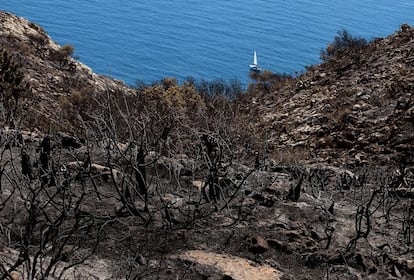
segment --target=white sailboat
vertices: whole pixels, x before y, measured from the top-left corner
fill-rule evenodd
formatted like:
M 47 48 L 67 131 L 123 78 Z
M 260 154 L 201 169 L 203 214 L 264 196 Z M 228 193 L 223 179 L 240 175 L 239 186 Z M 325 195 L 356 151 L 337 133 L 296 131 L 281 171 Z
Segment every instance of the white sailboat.
M 258 66 L 257 59 L 256 49 L 254 52 L 253 62 L 254 63 L 249 65 L 251 71 L 260 72 L 261 68 L 259 64 Z

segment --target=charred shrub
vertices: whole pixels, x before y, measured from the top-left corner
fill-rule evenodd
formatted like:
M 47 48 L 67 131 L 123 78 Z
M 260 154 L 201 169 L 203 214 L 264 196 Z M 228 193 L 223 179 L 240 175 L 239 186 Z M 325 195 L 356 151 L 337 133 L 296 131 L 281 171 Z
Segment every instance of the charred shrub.
M 17 115 L 17 111 L 19 107 L 19 102 L 25 90 L 24 80 L 24 76 L 20 69 L 21 69 L 21 64 L 16 56 L 5 50 L 0 50 L 0 102 L 4 109 L 5 121 L 10 124 Z
M 329 44 L 325 50 L 321 50 L 321 54 L 320 56 L 322 60 L 327 61 L 334 57 L 339 56 L 348 52 L 349 51 L 357 51 L 368 45 L 368 43 L 366 39 L 352 35 L 348 31 L 343 29 L 343 30 L 338 31 L 336 37 L 335 35 L 334 41 Z
M 52 56 L 54 60 L 58 62 L 59 63 L 59 67 L 61 68 L 66 66 L 69 65 L 69 57 L 73 55 L 74 51 L 74 47 L 72 45 L 66 44 L 58 49 L 58 50 L 54 52 Z

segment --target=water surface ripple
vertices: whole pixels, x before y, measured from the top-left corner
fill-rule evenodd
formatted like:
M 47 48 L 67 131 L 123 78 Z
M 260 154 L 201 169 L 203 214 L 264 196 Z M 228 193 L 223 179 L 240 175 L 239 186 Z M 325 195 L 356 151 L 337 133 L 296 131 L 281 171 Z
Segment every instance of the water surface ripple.
M 227 80 L 236 78 L 248 84 L 248 65 L 251 61 L 253 50 L 257 50 L 259 61 L 263 68 L 278 72 L 294 73 L 304 71 L 304 66 L 318 63 L 320 50 L 332 40 L 338 30 L 345 29 L 354 34 L 368 39 L 387 36 L 397 30 L 402 22 L 414 25 L 414 0 L 390 1 L 356 0 L 342 1 L 324 0 L 320 1 L 296 0 L 287 1 L 279 0 L 268 1 L 258 0 L 221 1 L 181 0 L 170 1 L 164 0 L 141 1 L 77 0 L 70 1 L 54 0 L 15 0 L 0 4 L 0 9 L 8 11 L 27 18 L 39 24 L 60 44 L 71 44 L 75 47 L 76 55 L 96 72 L 114 77 L 132 85 L 139 79 L 148 83 L 167 76 L 177 77 L 180 81 L 189 76 L 210 79 L 223 78 Z

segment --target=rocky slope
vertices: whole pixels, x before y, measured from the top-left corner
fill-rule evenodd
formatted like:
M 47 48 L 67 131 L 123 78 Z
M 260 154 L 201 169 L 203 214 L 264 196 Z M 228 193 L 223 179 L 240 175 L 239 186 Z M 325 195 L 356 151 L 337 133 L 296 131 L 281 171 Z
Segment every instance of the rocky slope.
M 299 153 L 307 156 L 312 161 L 351 165 L 371 161 L 387 164 L 392 160 L 408 159 L 414 148 L 414 29 L 407 25 L 402 25 L 400 30 L 394 34 L 385 38 L 375 39 L 362 49 L 354 51 L 350 50 L 321 64 L 308 67 L 307 71 L 278 91 L 269 93 L 258 93 L 250 99 L 244 99 L 241 105 L 247 113 L 250 121 L 259 123 L 257 130 L 268 142 L 275 151 L 275 155 L 289 153 Z
M 96 75 L 90 68 L 69 56 L 63 56 L 58 52 L 62 47 L 52 40 L 44 30 L 38 25 L 9 13 L 0 11 L 0 48 L 7 51 L 15 56 L 20 66 L 20 70 L 24 75 L 24 80 L 26 84 L 26 91 L 24 95 L 24 115 L 32 117 L 30 124 L 36 124 L 39 126 L 46 126 L 46 130 L 52 126 L 62 129 L 66 126 L 65 117 L 61 115 L 61 106 L 64 101 L 65 97 L 84 91 L 94 92 L 121 91 L 130 94 L 133 90 L 125 85 L 121 82 L 104 76 Z

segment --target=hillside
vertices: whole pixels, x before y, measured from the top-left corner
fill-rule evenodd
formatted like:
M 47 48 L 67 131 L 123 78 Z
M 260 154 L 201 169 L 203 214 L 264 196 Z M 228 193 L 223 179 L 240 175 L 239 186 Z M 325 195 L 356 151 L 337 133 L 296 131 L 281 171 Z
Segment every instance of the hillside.
M 397 161 L 413 150 L 414 136 L 413 120 L 414 114 L 412 94 L 413 90 L 413 28 L 406 26 L 387 38 L 378 38 L 361 50 L 343 54 L 319 65 L 310 66 L 305 73 L 286 83 L 279 89 L 271 92 L 263 90 L 235 102 L 239 106 L 241 121 L 256 124 L 251 133 L 258 134 L 270 151 L 270 157 L 277 156 L 283 161 L 290 156 L 295 159 L 295 154 L 305 155 L 311 162 L 321 162 L 354 165 L 361 161 L 374 161 L 378 163 L 386 163 L 392 160 Z M 25 20 L 9 14 L 1 13 L 2 31 L 0 41 L 2 48 L 17 54 L 28 86 L 27 101 L 31 104 L 24 105 L 28 116 L 37 116 L 39 126 L 46 124 L 68 129 L 70 125 L 61 106 L 71 96 L 88 92 L 96 92 L 115 91 L 130 94 L 136 90 L 126 87 L 122 82 L 94 74 L 88 67 L 68 56 L 63 58 L 57 55 L 60 47 L 38 26 Z M 264 147 L 255 147 L 260 150 Z
M 71 56 L 71 46 L 58 46 L 40 26 L 8 13 L 0 12 L 0 121 L 2 126 L 0 139 L 0 279 L 261 279 L 411 279 L 414 274 L 413 164 L 414 126 L 414 101 L 412 97 L 414 85 L 414 29 L 406 25 L 389 37 L 342 49 L 328 48 L 324 62 L 310 67 L 296 78 L 264 71 L 259 75 L 252 75 L 255 80 L 247 92 L 230 99 L 222 95 L 209 96 L 197 89 L 190 80 L 180 85 L 174 78 L 166 78 L 151 85 L 129 88 L 119 81 L 98 75 Z
M 91 92 L 100 92 L 108 90 L 129 92 L 133 91 L 120 82 L 110 78 L 94 74 L 90 68 L 62 52 L 62 46 L 57 45 L 39 25 L 5 12 L 0 12 L 0 48 L 7 51 L 14 56 L 19 66 L 19 71 L 24 73 L 24 81 L 25 87 L 22 105 L 25 109 L 26 120 L 31 124 L 35 123 L 38 128 L 47 130 L 50 125 L 59 127 L 61 129 L 65 127 L 67 119 L 62 113 L 61 105 L 63 100 L 67 97 L 85 90 Z
M 412 164 L 412 154 L 414 141 L 414 100 L 412 96 L 414 89 L 414 29 L 404 24 L 399 31 L 389 37 L 376 39 L 360 49 L 351 49 L 331 58 L 324 63 L 308 67 L 306 72 L 284 85 L 279 90 L 271 92 L 260 92 L 248 99 L 244 99 L 241 105 L 253 123 L 258 123 L 257 132 L 268 139 L 268 144 L 276 151 L 298 153 L 304 155 L 314 162 L 322 162 L 353 166 L 362 162 L 367 163 L 389 164 L 391 160 L 397 162 L 403 158 Z

